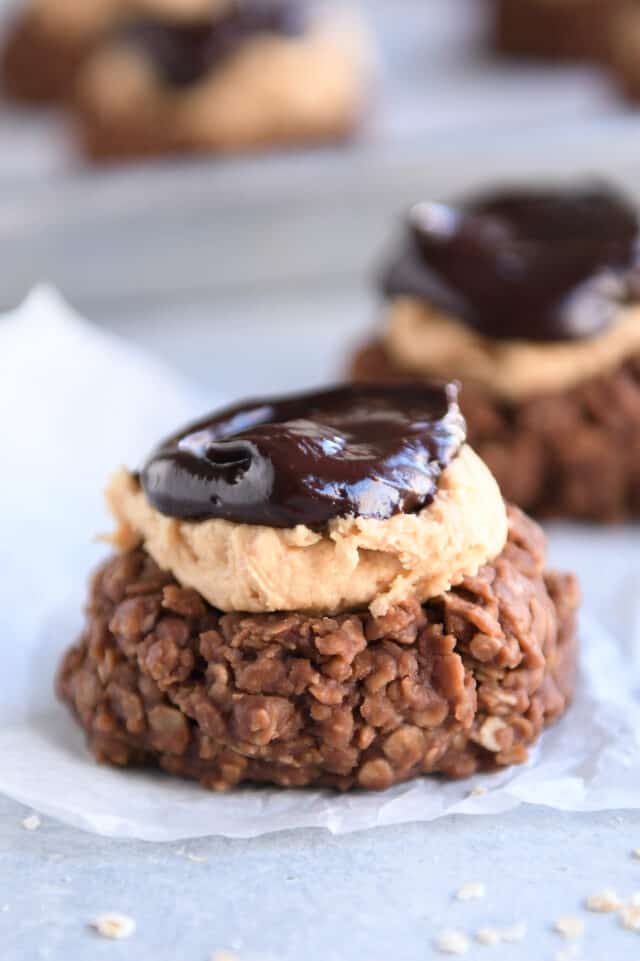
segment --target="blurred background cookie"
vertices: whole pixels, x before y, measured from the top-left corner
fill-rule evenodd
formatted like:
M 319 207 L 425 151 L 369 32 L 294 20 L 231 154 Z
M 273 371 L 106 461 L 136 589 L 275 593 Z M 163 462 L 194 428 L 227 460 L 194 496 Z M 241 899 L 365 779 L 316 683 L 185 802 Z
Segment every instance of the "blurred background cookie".
M 130 3 L 126 0 L 35 0 L 19 10 L 11 22 L 0 61 L 0 79 L 7 95 L 19 101 L 45 103 L 66 99 L 72 92 L 80 65 L 98 40 L 106 34 L 125 16 Z
M 510 55 L 554 59 L 603 60 L 608 57 L 609 48 L 608 31 L 617 14 L 626 4 L 627 0 L 493 0 L 493 41 L 497 51 Z
M 149 12 L 132 19 L 94 50 L 79 74 L 76 103 L 82 140 L 89 155 L 100 158 L 186 151 L 237 151 L 272 145 L 338 140 L 352 133 L 367 97 L 370 74 L 370 49 L 363 27 L 355 18 L 333 11 L 314 16 L 294 0 L 247 0 L 243 3 L 192 4 L 188 12 L 177 2 L 146 3 Z
M 382 341 L 366 346 L 355 358 L 351 372 L 357 381 L 460 377 L 463 383 L 462 407 L 467 419 L 470 441 L 493 470 L 506 497 L 535 514 L 608 521 L 640 514 L 640 354 L 638 228 L 636 213 L 623 197 L 597 184 L 575 188 L 517 188 L 485 194 L 457 205 L 421 204 L 411 210 L 404 242 L 386 270 L 384 285 L 387 301 Z

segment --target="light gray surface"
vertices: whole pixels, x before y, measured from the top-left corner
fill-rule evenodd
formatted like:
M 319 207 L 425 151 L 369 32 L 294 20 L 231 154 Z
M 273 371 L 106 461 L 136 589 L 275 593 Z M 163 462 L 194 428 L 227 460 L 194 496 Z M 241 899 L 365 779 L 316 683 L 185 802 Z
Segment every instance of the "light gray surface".
M 581 909 L 582 898 L 610 885 L 627 894 L 640 888 L 640 865 L 629 852 L 640 843 L 640 814 L 575 817 L 532 808 L 499 818 L 451 818 L 431 824 L 379 829 L 336 839 L 323 832 L 286 833 L 249 842 L 212 839 L 181 845 L 156 846 L 139 842 L 116 842 L 83 835 L 46 820 L 38 832 L 26 832 L 20 825 L 26 812 L 17 805 L 0 799 L 0 907 L 0 945 L 3 961 L 102 961 L 207 961 L 215 950 L 233 950 L 240 958 L 292 961 L 422 961 L 442 956 L 432 950 L 432 938 L 445 926 L 470 931 L 491 924 L 503 926 L 525 919 L 529 930 L 524 942 L 491 948 L 475 945 L 467 957 L 525 961 L 552 961 L 565 944 L 551 929 L 554 920 L 563 914 L 580 915 L 587 921 L 583 950 L 576 957 L 591 961 L 635 961 L 640 954 L 639 935 L 622 930 L 614 917 L 588 914 Z M 137 931 L 130 941 L 117 943 L 103 942 L 86 926 L 92 917 L 109 909 L 124 912 L 137 920 Z M 484 881 L 488 893 L 483 901 L 459 903 L 452 897 L 462 882 Z M 187 854 L 208 858 L 206 862 L 189 861 Z

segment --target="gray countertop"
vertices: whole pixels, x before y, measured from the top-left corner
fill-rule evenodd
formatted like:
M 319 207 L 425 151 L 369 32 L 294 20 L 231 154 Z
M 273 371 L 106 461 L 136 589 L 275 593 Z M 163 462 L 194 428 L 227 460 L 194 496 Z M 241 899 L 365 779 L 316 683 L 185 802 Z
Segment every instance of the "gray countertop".
M 516 961 L 553 961 L 568 945 L 552 928 L 557 917 L 576 914 L 587 922 L 578 953 L 566 956 L 587 961 L 633 961 L 640 956 L 639 935 L 622 929 L 614 916 L 589 914 L 580 906 L 584 897 L 611 886 L 626 895 L 640 889 L 640 864 L 630 853 L 640 842 L 640 813 L 573 816 L 531 807 L 500 817 L 451 817 L 435 823 L 380 829 L 339 837 L 320 831 L 286 832 L 249 841 L 211 838 L 182 844 L 157 845 L 89 836 L 45 819 L 38 831 L 27 832 L 20 823 L 28 812 L 13 802 L 0 799 L 0 943 L 3 961 L 98 961 L 117 957 L 121 961 L 208 961 L 215 952 L 229 951 L 244 961 L 259 959 L 278 961 L 421 961 L 442 956 L 432 948 L 433 939 L 444 927 L 473 932 L 486 925 L 504 927 L 525 920 L 528 930 L 523 942 L 490 947 L 474 944 L 466 957 Z M 88 925 L 93 917 L 107 911 L 119 911 L 134 918 L 138 927 L 130 940 L 117 942 L 102 940 Z M 453 895 L 467 881 L 484 881 L 487 896 L 480 901 L 458 902 Z

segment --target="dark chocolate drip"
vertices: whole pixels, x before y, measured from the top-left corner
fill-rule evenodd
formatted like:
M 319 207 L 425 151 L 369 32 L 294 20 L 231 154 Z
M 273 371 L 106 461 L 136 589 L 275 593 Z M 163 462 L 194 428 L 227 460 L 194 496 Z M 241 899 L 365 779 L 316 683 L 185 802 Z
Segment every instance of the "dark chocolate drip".
M 320 393 L 251 401 L 214 413 L 174 435 L 153 452 L 139 476 L 148 501 L 163 514 L 184 519 L 224 518 L 232 521 L 283 528 L 303 524 L 317 529 L 334 517 L 354 515 L 367 518 L 387 518 L 398 513 L 419 511 L 432 500 L 441 472 L 456 455 L 465 438 L 465 425 L 457 404 L 457 385 L 340 387 Z
M 301 3 L 294 0 L 237 0 L 230 9 L 222 15 L 198 22 L 172 22 L 149 17 L 131 21 L 122 32 L 123 39 L 142 51 L 151 61 L 164 82 L 175 87 L 185 86 L 195 83 L 237 50 L 252 36 L 259 33 L 272 33 L 296 37 L 304 31 L 305 19 Z
M 608 326 L 620 304 L 637 293 L 639 268 L 638 221 L 635 210 L 616 192 L 596 185 L 574 189 L 518 189 L 482 196 L 458 207 L 435 203 L 418 204 L 410 213 L 408 238 L 402 252 L 385 273 L 384 288 L 388 295 L 409 294 L 425 301 L 489 337 L 534 340 L 574 339 L 598 334 Z

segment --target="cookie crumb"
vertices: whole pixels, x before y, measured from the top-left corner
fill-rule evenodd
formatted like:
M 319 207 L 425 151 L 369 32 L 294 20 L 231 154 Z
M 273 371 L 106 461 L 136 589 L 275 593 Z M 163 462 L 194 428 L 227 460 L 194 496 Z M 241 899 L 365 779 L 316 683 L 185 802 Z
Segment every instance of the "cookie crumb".
M 475 797 L 482 796 L 488 793 L 487 788 L 479 785 L 474 787 L 468 792 L 467 797 Z
M 460 901 L 465 901 L 479 899 L 483 898 L 486 893 L 485 885 L 480 882 L 467 882 L 459 888 L 456 894 L 456 899 Z
M 134 920 L 128 916 L 115 913 L 106 913 L 98 916 L 90 922 L 91 926 L 103 937 L 116 940 L 127 938 L 133 934 L 136 926 Z
M 588 911 L 596 913 L 610 913 L 618 911 L 621 906 L 621 902 L 616 893 L 611 890 L 605 890 L 601 892 L 587 897 L 585 901 L 585 906 Z
M 488 946 L 493 946 L 500 943 L 501 939 L 501 935 L 499 931 L 494 928 L 486 927 L 487 928 L 482 928 L 477 931 L 475 937 L 478 943 Z
M 22 821 L 22 825 L 25 830 L 30 831 L 35 831 L 39 829 L 41 825 L 41 821 L 40 817 L 36 813 L 26 817 Z
M 462 932 L 455 930 L 444 930 L 437 938 L 434 943 L 434 946 L 437 951 L 444 954 L 459 955 L 463 955 L 467 953 L 470 947 L 470 942 L 468 937 Z
M 563 937 L 569 940 L 580 938 L 584 932 L 585 924 L 583 920 L 579 918 L 571 916 L 564 916 L 556 920 L 554 926 L 554 930 Z
M 635 931 L 640 931 L 640 907 L 632 905 L 627 905 L 620 910 L 619 917 L 620 923 L 625 929 Z
M 476 940 L 480 943 L 486 945 L 495 945 L 501 943 L 513 943 L 521 941 L 525 938 L 527 931 L 527 926 L 525 922 L 519 922 L 515 924 L 504 928 L 487 927 L 479 929 L 476 933 Z

